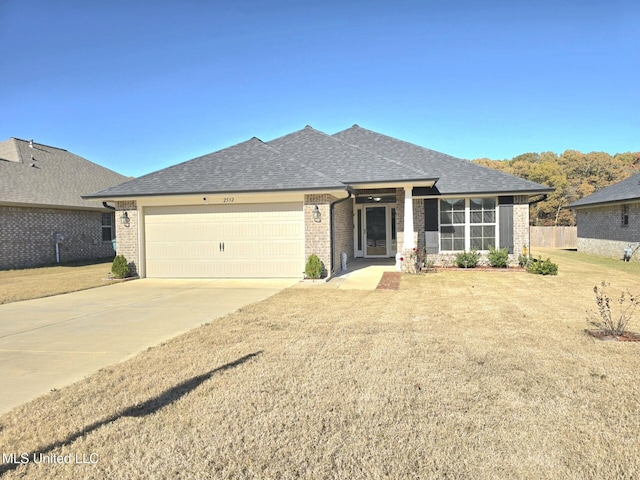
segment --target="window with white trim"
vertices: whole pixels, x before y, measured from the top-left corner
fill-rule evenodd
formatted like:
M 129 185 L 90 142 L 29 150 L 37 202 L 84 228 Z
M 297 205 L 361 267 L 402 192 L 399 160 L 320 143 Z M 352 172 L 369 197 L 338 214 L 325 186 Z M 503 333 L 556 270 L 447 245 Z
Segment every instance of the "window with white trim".
M 455 198 L 449 199 L 440 199 L 440 230 L 441 250 L 448 251 L 464 251 L 466 242 L 465 237 L 465 199 Z
M 440 199 L 439 206 L 440 232 L 440 251 L 488 250 L 490 246 L 496 247 L 497 208 L 496 210 L 497 201 L 495 197 L 480 197 L 476 198 L 454 198 Z
M 469 198 L 470 224 L 470 250 L 489 250 L 489 246 L 495 247 L 496 241 L 495 235 L 496 227 L 496 202 L 495 198 Z
M 111 242 L 114 237 L 113 225 L 114 225 L 114 213 L 102 213 L 102 242 Z

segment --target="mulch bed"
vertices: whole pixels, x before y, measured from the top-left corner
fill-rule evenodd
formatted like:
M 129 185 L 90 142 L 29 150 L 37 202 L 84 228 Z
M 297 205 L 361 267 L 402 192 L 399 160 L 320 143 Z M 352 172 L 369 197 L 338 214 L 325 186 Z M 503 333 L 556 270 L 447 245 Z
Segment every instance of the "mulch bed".
M 454 266 L 435 266 L 430 269 L 433 271 L 460 271 L 458 270 L 467 271 L 481 271 L 485 272 L 489 271 L 494 272 L 526 272 L 526 268 L 520 267 L 499 268 L 488 266 L 479 266 L 467 268 L 460 267 Z
M 376 288 L 378 289 L 397 290 L 399 289 L 401 278 L 401 272 L 383 272 L 382 277 Z
M 622 341 L 628 341 L 635 342 L 640 341 L 640 334 L 632 332 L 624 332 L 621 336 L 606 335 L 603 331 L 599 330 L 592 330 L 586 329 L 585 332 L 590 335 L 601 340 Z

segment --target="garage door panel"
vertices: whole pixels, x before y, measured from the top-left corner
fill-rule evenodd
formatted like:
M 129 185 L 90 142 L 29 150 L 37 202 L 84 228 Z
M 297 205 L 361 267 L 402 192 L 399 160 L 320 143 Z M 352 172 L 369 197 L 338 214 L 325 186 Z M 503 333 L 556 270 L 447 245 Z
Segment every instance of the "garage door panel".
M 145 208 L 145 240 L 146 272 L 148 277 L 300 277 L 304 268 L 304 245 L 302 202 L 281 204 L 251 204 L 151 207 Z M 223 241 L 224 251 L 219 248 Z

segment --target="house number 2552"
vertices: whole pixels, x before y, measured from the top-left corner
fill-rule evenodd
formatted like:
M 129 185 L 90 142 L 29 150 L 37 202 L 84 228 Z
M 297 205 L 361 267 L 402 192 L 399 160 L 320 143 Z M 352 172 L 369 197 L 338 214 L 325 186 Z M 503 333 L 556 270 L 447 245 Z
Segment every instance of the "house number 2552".
M 235 199 L 234 197 L 224 197 L 223 199 L 223 203 L 233 203 Z

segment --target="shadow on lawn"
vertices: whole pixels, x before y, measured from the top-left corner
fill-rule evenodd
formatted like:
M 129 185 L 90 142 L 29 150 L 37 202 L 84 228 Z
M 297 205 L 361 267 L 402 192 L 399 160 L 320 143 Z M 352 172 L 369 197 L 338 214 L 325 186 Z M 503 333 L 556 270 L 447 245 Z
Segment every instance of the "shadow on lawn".
M 90 433 L 123 417 L 143 417 L 152 414 L 173 403 L 188 393 L 194 390 L 204 382 L 217 373 L 239 366 L 249 360 L 260 355 L 263 351 L 259 351 L 244 356 L 234 361 L 185 381 L 148 400 L 143 403 L 131 406 L 102 420 L 93 423 L 59 441 L 50 444 L 38 450 L 28 454 L 29 459 L 50 453 L 53 449 L 69 445 L 79 438 Z M 7 472 L 14 470 L 21 465 L 19 453 L 15 463 L 8 463 L 0 466 L 0 476 Z

